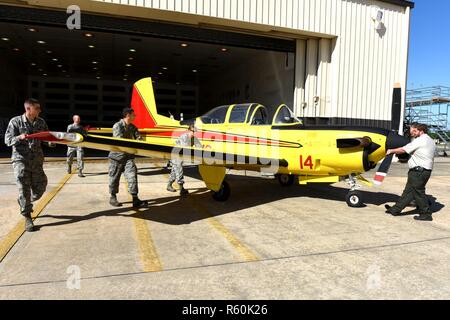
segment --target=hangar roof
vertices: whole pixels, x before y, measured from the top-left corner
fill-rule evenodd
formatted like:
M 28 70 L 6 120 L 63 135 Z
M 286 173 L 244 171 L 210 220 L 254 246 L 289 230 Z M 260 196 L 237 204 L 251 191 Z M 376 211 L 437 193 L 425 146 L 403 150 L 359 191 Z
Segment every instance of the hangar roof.
M 415 4 L 414 2 L 405 0 L 380 0 L 383 2 L 399 5 L 401 6 L 414 8 Z

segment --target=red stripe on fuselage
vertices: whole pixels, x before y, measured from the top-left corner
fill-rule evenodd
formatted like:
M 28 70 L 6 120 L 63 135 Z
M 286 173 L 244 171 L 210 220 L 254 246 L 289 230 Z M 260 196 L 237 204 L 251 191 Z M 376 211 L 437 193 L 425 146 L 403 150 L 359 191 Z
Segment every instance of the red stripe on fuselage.
M 239 136 L 231 134 L 226 134 L 217 132 L 201 131 L 196 132 L 196 137 L 201 140 L 208 140 L 216 142 L 229 142 L 251 144 L 269 145 L 280 146 L 291 146 L 293 144 L 276 141 L 269 140 L 250 137 L 244 136 Z M 174 129 L 170 131 L 155 132 L 149 133 L 148 132 L 147 136 L 164 137 L 168 137 L 177 138 L 186 132 L 185 130 Z

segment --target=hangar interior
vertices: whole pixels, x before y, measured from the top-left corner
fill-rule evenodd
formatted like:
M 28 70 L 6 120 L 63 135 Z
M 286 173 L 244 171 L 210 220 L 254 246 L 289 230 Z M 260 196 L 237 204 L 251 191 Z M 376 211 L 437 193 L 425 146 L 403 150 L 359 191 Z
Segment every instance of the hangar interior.
M 120 111 L 130 103 L 132 84 L 141 78 L 151 76 L 154 81 L 155 94 L 159 113 L 166 115 L 172 114 L 179 120 L 181 112 L 184 119 L 195 117 L 219 105 L 246 102 L 256 102 L 266 105 L 270 110 L 282 103 L 292 106 L 294 97 L 295 41 L 288 41 L 292 49 L 284 50 L 250 46 L 237 46 L 235 39 L 228 44 L 224 41 L 190 41 L 186 39 L 172 39 L 135 34 L 99 31 L 69 30 L 63 27 L 32 24 L 0 22 L 0 58 L 2 62 L 3 75 L 0 79 L 0 115 L 3 130 L 11 117 L 22 112 L 23 100 L 28 96 L 40 99 L 44 110 L 43 115 L 52 130 L 64 130 L 71 121 L 71 114 L 80 114 L 84 123 L 93 126 L 110 126 L 120 118 Z M 271 44 L 271 39 L 267 37 L 266 42 Z M 227 33 L 232 39 L 234 34 Z

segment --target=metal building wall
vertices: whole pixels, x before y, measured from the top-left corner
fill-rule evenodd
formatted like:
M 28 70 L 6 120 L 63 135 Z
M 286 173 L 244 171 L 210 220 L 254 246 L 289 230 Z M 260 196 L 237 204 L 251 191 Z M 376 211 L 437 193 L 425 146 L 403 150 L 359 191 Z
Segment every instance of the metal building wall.
M 281 31 L 295 38 L 302 39 L 298 41 L 297 56 L 295 102 L 294 107 L 298 115 L 305 110 L 307 115 L 334 118 L 371 119 L 389 122 L 391 117 L 392 88 L 395 83 L 400 83 L 403 90 L 402 100 L 404 106 L 406 85 L 410 8 L 395 4 L 396 1 L 352 0 L 90 0 L 87 10 L 104 11 L 114 14 L 143 15 L 131 9 L 144 7 L 154 9 L 148 18 L 197 23 L 203 21 L 208 25 L 227 26 L 242 22 L 241 29 L 267 30 L 268 34 Z M 384 12 L 384 33 L 377 32 L 371 16 L 371 5 L 379 6 Z M 298 54 L 303 52 L 313 60 L 316 54 L 319 62 L 317 74 L 308 75 L 308 69 L 316 68 L 308 62 L 302 67 L 302 57 Z M 43 5 L 46 0 L 30 0 L 29 3 Z M 325 52 L 324 48 L 330 48 L 329 58 Z M 316 94 L 320 99 L 313 99 Z M 320 39 L 331 39 L 326 42 Z

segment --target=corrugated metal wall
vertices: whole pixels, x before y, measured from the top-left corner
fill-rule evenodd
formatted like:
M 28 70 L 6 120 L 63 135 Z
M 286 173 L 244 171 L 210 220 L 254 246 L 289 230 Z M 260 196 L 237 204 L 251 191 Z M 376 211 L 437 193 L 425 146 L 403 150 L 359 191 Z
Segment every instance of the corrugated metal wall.
M 297 59 L 296 98 L 295 109 L 299 115 L 305 103 L 309 104 L 313 103 L 313 95 L 318 94 L 320 98 L 315 112 L 311 111 L 311 105 L 306 106 L 307 114 L 328 117 L 386 120 L 391 120 L 392 86 L 396 83 L 400 83 L 404 93 L 406 80 L 410 9 L 380 1 L 364 0 L 114 0 L 92 0 L 98 1 L 172 11 L 222 19 L 226 19 L 273 26 L 292 30 L 294 38 L 300 34 L 299 30 L 307 32 L 308 36 L 316 35 L 318 39 L 305 41 L 309 46 L 299 42 L 297 53 L 305 52 L 307 58 L 307 65 L 303 67 Z M 383 10 L 385 30 L 381 32 L 375 31 L 375 25 L 371 18 L 371 8 L 374 4 Z M 308 69 L 314 68 L 313 62 L 315 57 L 327 63 L 319 63 L 317 75 L 308 76 Z M 331 52 L 326 55 L 323 48 L 330 48 Z M 323 43 L 320 38 L 333 39 Z M 298 72 L 306 71 L 306 77 Z M 406 96 L 403 92 L 403 103 Z

